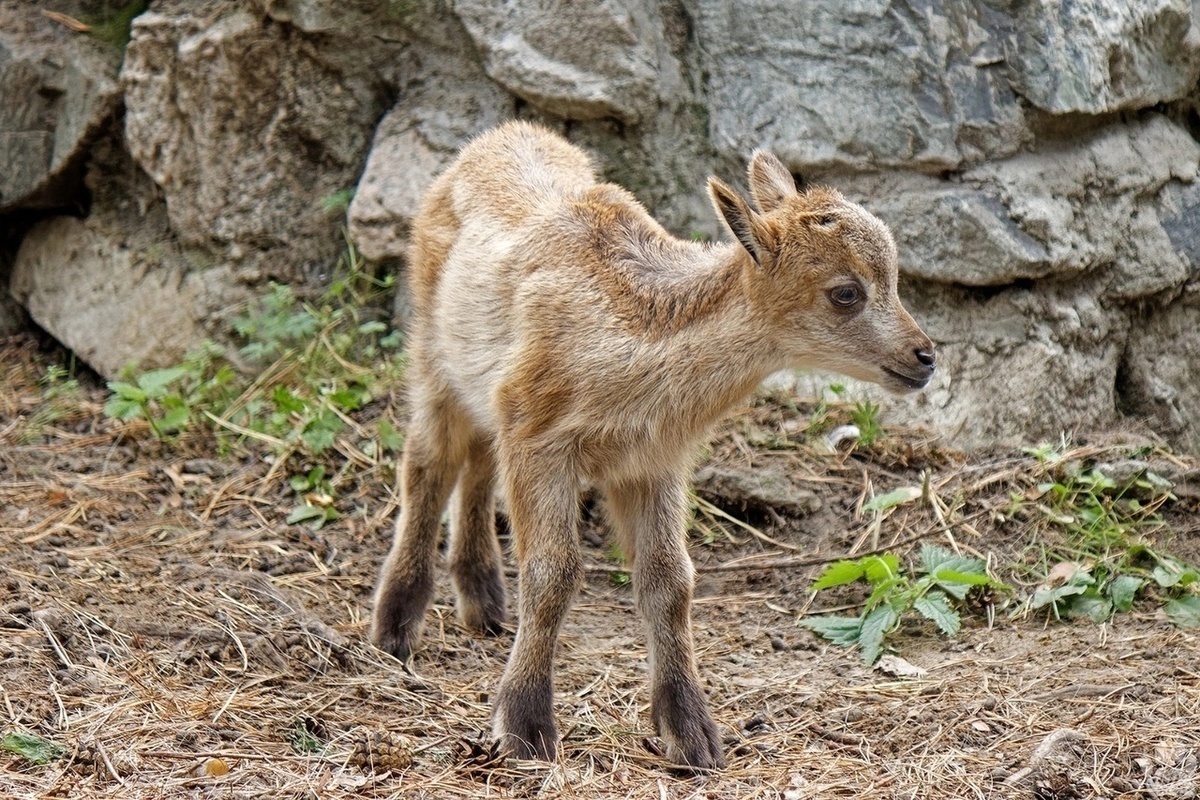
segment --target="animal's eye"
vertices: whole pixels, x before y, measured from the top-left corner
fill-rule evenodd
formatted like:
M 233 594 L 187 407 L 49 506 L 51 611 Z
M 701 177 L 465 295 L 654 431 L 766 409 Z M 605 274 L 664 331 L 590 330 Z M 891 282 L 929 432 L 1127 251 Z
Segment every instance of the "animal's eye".
M 859 303 L 861 296 L 861 291 L 858 286 L 851 284 L 846 284 L 829 290 L 828 295 L 831 302 L 836 306 L 844 308 L 852 307 Z

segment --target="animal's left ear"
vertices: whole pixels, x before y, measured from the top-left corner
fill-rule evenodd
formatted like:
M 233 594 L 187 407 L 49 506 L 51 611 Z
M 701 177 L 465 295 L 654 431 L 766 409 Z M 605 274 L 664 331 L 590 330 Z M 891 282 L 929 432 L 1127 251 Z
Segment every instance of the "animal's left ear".
M 782 162 L 773 154 L 764 150 L 756 150 L 751 159 L 748 169 L 749 184 L 752 196 L 756 204 L 763 213 L 769 213 L 782 204 L 784 200 L 797 194 L 795 182 L 791 174 Z

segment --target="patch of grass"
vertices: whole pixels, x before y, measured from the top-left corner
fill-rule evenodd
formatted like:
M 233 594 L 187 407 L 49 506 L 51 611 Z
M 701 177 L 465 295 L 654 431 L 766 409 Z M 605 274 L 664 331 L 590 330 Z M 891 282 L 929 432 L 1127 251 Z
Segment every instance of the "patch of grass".
M 325 212 L 344 214 L 348 209 L 355 195 L 355 189 L 351 187 L 336 192 L 321 199 L 320 203 L 322 208 Z
M 309 463 L 302 475 L 293 476 L 292 489 L 302 500 L 293 510 L 288 522 L 309 524 L 315 529 L 338 517 L 331 483 L 319 465 L 322 458 L 338 447 L 374 460 L 401 451 L 404 437 L 386 417 L 364 425 L 354 419 L 381 391 L 402 381 L 404 362 L 398 351 L 402 337 L 379 319 L 381 302 L 393 286 L 394 278 L 377 279 L 370 274 L 352 246 L 347 246 L 330 287 L 315 300 L 306 301 L 288 286 L 275 285 L 232 322 L 232 334 L 242 344 L 232 351 L 209 342 L 174 366 L 129 375 L 107 385 L 112 393 L 104 409 L 108 417 L 121 420 L 145 419 L 155 437 L 171 443 L 186 432 L 214 438 L 223 453 L 235 447 L 266 449 L 278 463 L 300 453 Z
M 863 400 L 855 403 L 850 412 L 850 420 L 859 430 L 857 445 L 864 447 L 869 447 L 884 436 L 884 431 L 879 421 L 880 406 L 868 400 Z
M 286 730 L 285 735 L 294 752 L 303 756 L 320 754 L 326 749 L 328 733 L 320 722 L 307 715 L 296 719 L 291 726 Z
M 1043 444 L 1025 451 L 1035 458 L 1045 478 L 1025 493 L 1012 493 L 1009 514 L 1031 520 L 1039 530 L 1057 533 L 1056 540 L 1043 545 L 1041 583 L 1018 611 L 1046 610 L 1056 618 L 1084 617 L 1103 622 L 1116 613 L 1130 611 L 1138 597 L 1146 597 L 1163 605 L 1172 621 L 1185 627 L 1200 624 L 1193 610 L 1200 610 L 1200 568 L 1161 550 L 1154 541 L 1154 534 L 1167 530 L 1160 508 L 1174 499 L 1169 483 L 1149 470 L 1120 484 L 1101 469 L 1066 457 L 1068 450 L 1065 441 L 1060 447 Z
M 311 529 L 315 531 L 319 530 L 328 522 L 338 519 L 340 515 L 334 505 L 334 489 L 330 481 L 326 479 L 324 465 L 318 465 L 306 473 L 292 476 L 289 485 L 300 501 L 292 510 L 287 519 L 288 524 L 308 523 Z
M 961 616 L 958 608 L 973 591 L 989 594 L 1008 590 L 1007 586 L 990 575 L 985 563 L 978 559 L 961 556 L 943 548 L 928 544 L 921 547 L 920 560 L 912 576 L 905 573 L 896 554 L 888 553 L 835 562 L 825 569 L 811 587 L 815 593 L 854 583 L 864 583 L 871 589 L 859 615 L 853 617 L 833 615 L 805 617 L 799 623 L 837 645 L 858 647 L 865 664 L 873 665 L 885 651 L 887 637 L 897 630 L 903 618 L 915 614 L 931 621 L 947 636 L 955 636 L 961 627 Z

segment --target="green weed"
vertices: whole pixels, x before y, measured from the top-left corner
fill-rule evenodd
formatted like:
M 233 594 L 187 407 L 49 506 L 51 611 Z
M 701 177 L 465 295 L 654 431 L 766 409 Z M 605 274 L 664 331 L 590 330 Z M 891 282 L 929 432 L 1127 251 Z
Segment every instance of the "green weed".
M 130 41 L 132 21 L 148 9 L 150 0 L 133 0 L 119 7 L 106 9 L 98 15 L 86 20 L 90 28 L 90 35 L 123 53 Z
M 858 616 L 818 616 L 801 619 L 799 623 L 835 644 L 858 647 L 865 664 L 874 664 L 884 652 L 887 637 L 897 629 L 905 616 L 914 613 L 931 621 L 946 635 L 955 636 L 961 627 L 961 615 L 957 608 L 973 590 L 1006 591 L 1008 587 L 989 575 L 986 564 L 981 560 L 958 555 L 943 548 L 927 544 L 922 546 L 915 577 L 905 574 L 896 555 L 889 553 L 836 562 L 825 569 L 811 587 L 816 592 L 859 582 L 867 584 L 871 590 Z
M 866 399 L 855 403 L 850 412 L 851 422 L 860 430 L 857 440 L 858 446 L 869 447 L 884 436 L 884 432 L 879 420 L 880 406 Z

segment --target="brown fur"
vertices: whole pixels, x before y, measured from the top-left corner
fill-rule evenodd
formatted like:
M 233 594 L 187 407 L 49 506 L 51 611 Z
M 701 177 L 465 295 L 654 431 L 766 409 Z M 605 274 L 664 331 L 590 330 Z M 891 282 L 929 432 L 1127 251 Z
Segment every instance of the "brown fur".
M 554 642 L 584 572 L 578 543 L 579 493 L 589 485 L 603 492 L 614 529 L 632 566 L 636 603 L 649 633 L 651 716 L 674 761 L 702 769 L 722 766 L 722 747 L 698 677 L 690 624 L 693 569 L 685 547 L 687 481 L 696 447 L 711 426 L 769 373 L 788 366 L 824 367 L 903 391 L 924 387 L 933 372 L 933 347 L 897 299 L 896 247 L 882 222 L 829 188 L 797 193 L 787 169 L 769 153 L 755 153 L 748 172 L 757 210 L 715 177 L 708 186 L 715 206 L 739 243 L 711 245 L 675 240 L 621 187 L 597 183 L 587 155 L 546 129 L 520 122 L 506 124 L 472 142 L 431 188 L 416 219 L 410 266 L 415 310 L 409 339 L 412 418 L 401 473 L 402 509 L 376 594 L 372 636 L 377 645 L 404 660 L 415 649 L 430 596 L 440 517 L 457 483 L 448 557 L 463 620 L 477 630 L 495 632 L 504 623 L 504 594 L 493 520 L 493 484 L 506 496 L 519 572 L 519 624 L 512 654 L 495 698 L 494 728 L 506 749 L 520 756 L 554 757 L 558 738 L 552 714 Z

